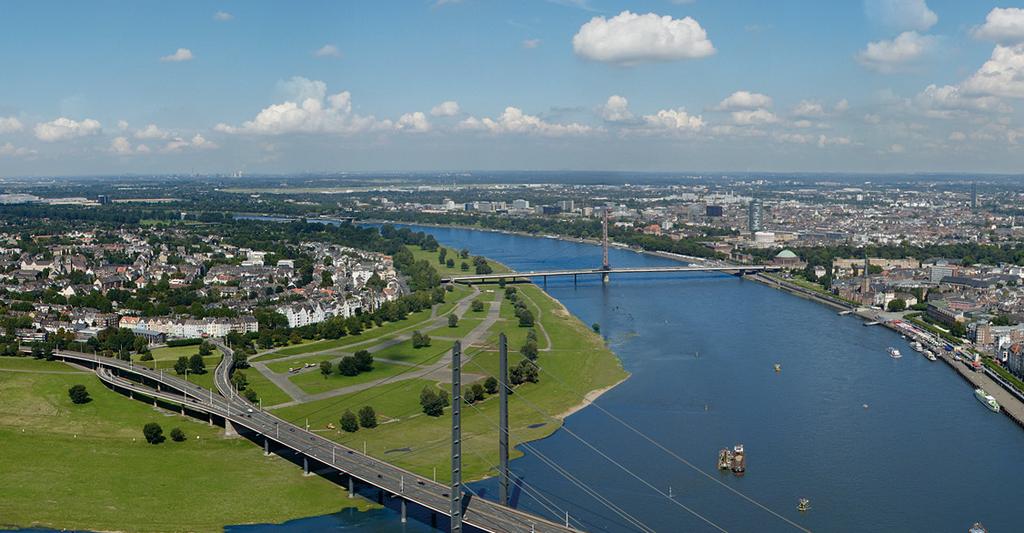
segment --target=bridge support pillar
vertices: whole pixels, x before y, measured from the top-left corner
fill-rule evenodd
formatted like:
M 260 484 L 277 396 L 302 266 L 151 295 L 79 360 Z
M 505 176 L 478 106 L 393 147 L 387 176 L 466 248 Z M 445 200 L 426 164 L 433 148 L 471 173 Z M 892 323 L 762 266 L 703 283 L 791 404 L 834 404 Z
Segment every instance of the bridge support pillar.
M 378 503 L 383 505 L 384 501 L 384 490 L 382 489 L 378 489 Z
M 546 291 L 547 288 L 547 276 L 543 276 L 543 286 Z
M 499 480 L 499 494 L 498 503 L 507 507 L 509 501 L 508 488 L 509 483 L 508 446 L 509 439 L 508 428 L 508 365 L 507 336 L 502 332 L 499 336 L 499 464 L 498 476 Z
M 431 527 L 435 528 L 436 530 L 437 526 L 437 513 L 432 511 L 431 514 Z
M 264 437 L 264 443 L 263 441 L 264 447 L 264 453 L 265 457 L 270 455 L 269 444 L 269 439 L 266 437 Z
M 401 499 L 400 501 L 401 511 L 401 522 L 406 524 L 407 520 L 407 503 L 405 499 Z
M 461 476 L 461 405 L 462 401 L 461 388 L 461 345 L 460 341 L 455 341 L 452 350 L 452 404 L 451 467 L 450 503 L 451 533 L 462 533 L 462 499 Z
M 573 274 L 574 289 L 577 285 L 577 274 Z
M 610 274 L 607 272 L 603 272 L 602 275 L 602 283 L 605 284 L 609 284 L 610 282 Z
M 185 416 L 185 406 L 184 402 L 181 406 L 181 415 L 184 416 Z
M 303 455 L 303 465 L 304 475 L 307 476 L 311 475 L 310 473 L 308 456 Z
M 214 424 L 213 416 L 212 412 L 208 414 L 208 420 L 209 426 L 213 426 Z
M 354 479 L 350 474 L 348 477 L 348 490 L 349 494 L 348 497 L 350 498 L 354 498 L 355 496 L 354 483 Z

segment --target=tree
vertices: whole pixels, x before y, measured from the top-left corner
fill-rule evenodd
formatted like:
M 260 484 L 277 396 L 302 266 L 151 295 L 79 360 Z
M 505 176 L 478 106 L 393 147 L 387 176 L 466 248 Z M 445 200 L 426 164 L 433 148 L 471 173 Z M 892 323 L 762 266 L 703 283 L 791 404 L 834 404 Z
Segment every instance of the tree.
M 534 360 L 538 358 L 539 352 L 538 347 L 536 342 L 532 341 L 528 341 L 520 348 L 520 353 L 525 357 L 530 360 Z
M 324 270 L 321 274 L 321 287 L 329 287 L 333 286 L 333 277 L 330 271 Z
M 370 406 L 363 406 L 358 413 L 360 427 L 371 429 L 377 426 L 377 418 L 374 409 Z
M 198 354 L 202 357 L 208 356 L 212 354 L 213 347 L 212 344 L 206 341 L 204 341 L 199 345 Z
M 450 258 L 448 258 L 445 264 L 447 268 L 453 268 L 455 264 L 455 263 L 454 259 Z
M 600 333 L 600 325 L 596 322 L 592 324 L 592 330 L 596 333 Z
M 963 337 L 967 334 L 964 324 L 960 322 L 954 322 L 952 326 L 949 329 L 950 333 L 958 337 Z
M 412 337 L 412 344 L 413 348 L 417 349 L 430 346 L 431 342 L 429 335 L 422 333 L 418 331 L 414 331 Z
M 484 388 L 488 394 L 494 394 L 498 392 L 498 383 L 497 379 L 490 375 L 485 381 L 483 385 Z
M 448 327 L 453 328 L 457 327 L 458 323 L 458 317 L 453 313 L 448 316 Z
M 460 265 L 460 270 L 464 271 L 468 271 L 469 269 L 469 265 L 466 261 L 462 261 Z
M 182 442 L 186 440 L 186 435 L 180 428 L 176 427 L 171 430 L 170 435 L 172 440 L 176 442 Z
M 338 362 L 339 373 L 344 376 L 354 376 L 359 374 L 359 368 L 355 358 L 352 356 L 345 356 Z
M 324 378 L 326 378 L 332 373 L 333 365 L 328 361 L 322 361 L 319 366 L 320 366 L 320 371 Z
M 151 444 L 159 444 L 165 440 L 161 426 L 154 422 L 146 423 L 143 429 L 144 436 L 147 442 Z
M 484 303 L 480 300 L 474 300 L 471 305 L 471 310 L 474 312 L 482 312 L 484 309 Z
M 484 387 L 479 383 L 474 383 L 464 394 L 466 403 L 473 403 L 481 401 L 485 398 L 485 394 Z
M 893 312 L 900 312 L 906 310 L 906 301 L 899 298 L 897 298 L 890 301 L 887 305 L 888 311 Z
M 74 404 L 83 404 L 88 403 L 91 399 L 85 385 L 78 384 L 69 388 L 68 393 L 71 400 Z
M 243 391 L 247 388 L 248 382 L 247 377 L 244 372 L 238 371 L 234 371 L 231 377 L 231 382 L 234 388 L 238 391 Z
M 243 397 L 244 397 L 251 403 L 255 404 L 259 401 L 259 397 L 255 390 L 251 388 L 246 388 L 242 393 Z
M 351 433 L 359 430 L 359 424 L 356 415 L 351 412 L 351 410 L 346 410 L 340 418 L 340 426 L 343 431 Z
M 358 372 L 367 372 L 373 370 L 373 357 L 368 350 L 359 350 L 353 356 Z
M 202 374 L 206 373 L 205 361 L 201 355 L 197 353 L 192 355 L 188 360 L 189 371 L 194 374 Z
M 516 314 L 519 320 L 519 327 L 533 327 L 534 323 L 534 317 L 531 311 L 530 311 L 524 307 L 518 310 Z
M 443 390 L 437 391 L 434 386 L 427 385 L 422 390 L 420 396 L 420 403 L 424 413 L 429 416 L 438 417 L 442 415 L 444 408 L 448 403 L 448 399 L 447 395 Z
M 189 358 L 185 356 L 180 356 L 177 360 L 174 366 L 174 370 L 176 374 L 180 375 L 184 374 L 189 367 Z
M 240 349 L 236 349 L 233 353 L 232 357 L 233 363 L 234 368 L 239 369 L 244 369 L 250 367 L 247 354 Z

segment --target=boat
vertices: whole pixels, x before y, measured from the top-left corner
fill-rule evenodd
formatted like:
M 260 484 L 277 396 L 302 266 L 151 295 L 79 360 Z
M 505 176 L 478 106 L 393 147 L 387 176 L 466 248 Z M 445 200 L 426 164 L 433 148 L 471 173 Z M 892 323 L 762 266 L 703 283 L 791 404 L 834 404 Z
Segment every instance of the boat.
M 731 468 L 732 460 L 732 453 L 728 448 L 724 448 L 719 451 L 718 468 L 721 470 L 727 470 Z
M 890 356 L 895 359 L 901 358 L 902 356 L 899 350 L 893 347 L 889 347 L 887 350 Z
M 776 373 L 781 372 L 781 364 L 779 363 L 775 363 L 774 366 L 774 370 Z
M 975 522 L 971 527 L 967 533 L 988 533 L 988 530 L 979 522 Z
M 924 350 L 923 345 L 919 342 L 916 341 L 911 344 L 912 349 L 918 352 L 923 352 Z
M 936 355 L 931 351 L 926 349 L 923 353 L 924 356 L 931 361 L 936 361 L 937 359 Z
M 983 389 L 979 388 L 974 391 L 976 399 L 983 404 L 993 412 L 999 412 L 1001 408 L 997 401 L 996 401 L 994 397 L 987 393 Z
M 798 506 L 797 507 L 798 511 L 803 512 L 810 510 L 810 500 L 806 498 L 800 498 L 798 502 Z
M 745 471 L 745 456 L 743 444 L 738 444 L 734 446 L 732 457 L 732 466 L 731 468 L 734 474 L 741 477 Z

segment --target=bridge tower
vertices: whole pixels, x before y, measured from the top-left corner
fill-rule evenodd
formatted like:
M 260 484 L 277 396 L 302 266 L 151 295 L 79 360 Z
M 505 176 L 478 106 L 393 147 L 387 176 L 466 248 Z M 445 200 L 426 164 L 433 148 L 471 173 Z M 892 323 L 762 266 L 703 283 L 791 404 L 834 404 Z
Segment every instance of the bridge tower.
M 609 240 L 608 235 L 609 209 L 606 205 L 603 211 L 602 238 L 602 249 L 603 253 L 601 270 L 606 271 L 602 273 L 602 282 L 606 284 L 610 282 L 610 277 L 608 273 L 610 269 L 609 254 Z
M 509 505 L 509 448 L 508 395 L 508 367 L 507 336 L 502 332 L 499 336 L 499 438 L 499 503 L 505 506 Z
M 462 533 L 462 498 L 461 475 L 461 404 L 462 400 L 461 391 L 461 345 L 460 341 L 455 341 L 452 350 L 452 426 L 451 459 L 450 513 L 450 532 L 455 533 Z

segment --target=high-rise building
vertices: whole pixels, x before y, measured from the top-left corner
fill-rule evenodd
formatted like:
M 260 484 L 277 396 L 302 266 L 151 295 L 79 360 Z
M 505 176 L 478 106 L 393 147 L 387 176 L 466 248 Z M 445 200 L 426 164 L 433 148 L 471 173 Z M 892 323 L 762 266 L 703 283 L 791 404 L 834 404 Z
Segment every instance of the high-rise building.
M 763 230 L 763 207 L 761 201 L 753 198 L 748 205 L 748 229 L 751 234 Z
M 561 200 L 557 204 L 563 212 L 567 212 L 571 213 L 574 209 L 574 200 Z
M 705 209 L 705 216 L 710 217 L 723 217 L 723 207 L 719 205 L 707 205 Z
M 978 206 L 977 203 L 977 190 L 976 183 L 972 182 L 971 187 L 971 209 L 976 210 Z

